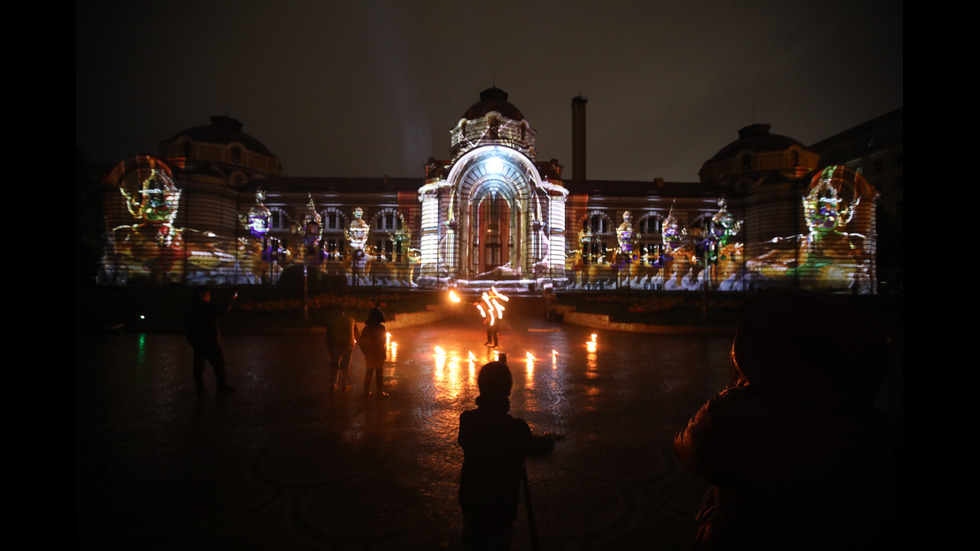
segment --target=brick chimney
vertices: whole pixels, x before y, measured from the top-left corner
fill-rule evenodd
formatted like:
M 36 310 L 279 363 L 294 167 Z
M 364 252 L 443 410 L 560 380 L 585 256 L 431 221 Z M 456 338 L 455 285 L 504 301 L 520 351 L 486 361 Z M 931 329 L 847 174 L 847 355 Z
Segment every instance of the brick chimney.
M 587 99 L 580 95 L 572 99 L 573 124 L 572 165 L 572 180 L 586 180 L 586 107 Z

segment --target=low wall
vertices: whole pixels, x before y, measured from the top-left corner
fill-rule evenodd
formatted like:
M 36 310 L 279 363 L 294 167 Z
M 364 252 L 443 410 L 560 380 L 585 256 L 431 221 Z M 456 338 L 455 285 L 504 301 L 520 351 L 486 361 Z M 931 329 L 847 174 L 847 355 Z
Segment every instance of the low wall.
M 557 305 L 556 310 L 563 315 L 563 322 L 598 329 L 651 334 L 731 334 L 735 331 L 732 327 L 709 326 L 687 326 L 657 325 L 638 323 L 627 323 L 611 321 L 608 315 L 578 312 L 573 307 Z
M 385 325 L 387 329 L 397 329 L 422 325 L 430 323 L 446 318 L 450 313 L 448 309 L 440 305 L 428 305 L 426 311 L 420 312 L 403 313 L 395 314 L 386 320 Z

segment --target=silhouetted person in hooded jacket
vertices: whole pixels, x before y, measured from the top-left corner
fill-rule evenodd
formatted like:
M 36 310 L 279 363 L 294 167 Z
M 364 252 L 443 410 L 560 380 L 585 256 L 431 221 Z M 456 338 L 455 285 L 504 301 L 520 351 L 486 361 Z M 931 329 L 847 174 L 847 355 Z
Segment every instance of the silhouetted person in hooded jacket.
M 900 514 L 899 475 L 900 453 L 890 426 L 872 406 L 887 371 L 886 337 L 875 320 L 859 309 L 832 296 L 796 290 L 763 290 L 745 309 L 732 346 L 733 385 L 705 403 L 675 440 L 675 449 L 683 464 L 712 485 L 703 501 L 698 517 L 697 550 L 757 550 L 896 549 Z
M 459 499 L 464 518 L 463 538 L 465 550 L 509 549 L 513 536 L 513 525 L 517 515 L 519 494 L 525 457 L 545 455 L 551 452 L 554 446 L 554 439 L 551 435 L 534 436 L 527 422 L 508 414 L 510 407 L 509 396 L 512 384 L 512 374 L 504 362 L 491 362 L 482 367 L 478 376 L 480 395 L 476 400 L 477 408 L 461 413 L 458 440 L 464 452 Z

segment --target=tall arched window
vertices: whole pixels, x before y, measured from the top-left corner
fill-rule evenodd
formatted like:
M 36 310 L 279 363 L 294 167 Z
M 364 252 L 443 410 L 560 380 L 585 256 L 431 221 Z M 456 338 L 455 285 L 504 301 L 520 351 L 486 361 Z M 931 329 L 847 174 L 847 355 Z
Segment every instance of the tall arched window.
M 345 232 L 347 225 L 347 219 L 341 210 L 333 207 L 330 207 L 321 212 L 323 223 L 323 246 L 325 257 L 327 261 L 339 261 L 343 260 L 345 247 L 346 247 Z
M 402 215 L 395 209 L 385 207 L 376 216 L 373 226 L 376 230 L 371 234 L 374 238 L 374 247 L 379 260 L 399 262 L 403 260 L 404 251 L 399 238 L 403 233 L 404 223 Z
M 582 261 L 587 264 L 603 263 L 608 261 L 607 254 L 610 250 L 617 250 L 617 241 L 611 219 L 605 213 L 594 211 L 587 214 L 582 223 L 581 243 Z
M 654 213 L 646 213 L 639 216 L 635 231 L 639 233 L 638 244 L 637 250 L 639 255 L 640 262 L 644 264 L 650 264 L 656 262 L 660 257 L 663 251 L 662 242 L 662 220 L 661 215 Z

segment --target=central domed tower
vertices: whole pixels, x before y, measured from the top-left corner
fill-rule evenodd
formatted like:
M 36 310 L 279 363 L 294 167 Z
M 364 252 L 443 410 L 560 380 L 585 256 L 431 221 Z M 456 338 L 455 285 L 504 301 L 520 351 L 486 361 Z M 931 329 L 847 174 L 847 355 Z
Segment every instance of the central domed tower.
M 451 160 L 455 161 L 470 150 L 483 145 L 495 144 L 507 146 L 519 151 L 534 161 L 536 156 L 535 145 L 535 132 L 519 110 L 512 104 L 508 102 L 508 93 L 493 86 L 481 92 L 479 101 L 469 108 L 451 131 Z
M 536 163 L 535 133 L 519 109 L 509 102 L 507 93 L 493 86 L 481 92 L 479 101 L 471 106 L 451 131 L 451 160 L 444 164 L 430 160 L 425 185 L 419 190 L 422 207 L 422 223 L 420 283 L 426 285 L 457 284 L 461 287 L 481 288 L 493 284 L 534 285 L 564 279 L 564 204 L 567 192 L 560 181 L 560 168 L 556 160 L 546 163 Z

